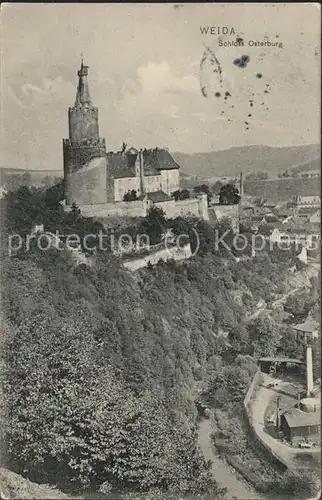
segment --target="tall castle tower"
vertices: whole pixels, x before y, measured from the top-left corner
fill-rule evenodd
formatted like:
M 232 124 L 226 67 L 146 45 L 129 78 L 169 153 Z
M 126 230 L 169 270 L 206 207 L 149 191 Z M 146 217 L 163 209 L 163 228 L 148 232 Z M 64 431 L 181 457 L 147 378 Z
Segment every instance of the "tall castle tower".
M 78 83 L 75 102 L 74 106 L 68 109 L 69 138 L 63 140 L 65 195 L 67 205 L 74 203 L 78 205 L 83 205 L 106 202 L 106 148 L 105 139 L 99 137 L 98 108 L 94 107 L 91 100 L 88 83 L 88 66 L 84 66 L 82 59 L 80 69 L 78 72 Z

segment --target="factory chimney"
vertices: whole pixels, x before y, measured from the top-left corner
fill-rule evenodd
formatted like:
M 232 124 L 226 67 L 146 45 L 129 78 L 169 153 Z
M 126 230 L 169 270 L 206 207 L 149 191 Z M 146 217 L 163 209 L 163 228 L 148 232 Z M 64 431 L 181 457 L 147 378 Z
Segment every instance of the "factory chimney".
M 279 431 L 280 427 L 280 397 L 278 396 L 276 400 L 276 430 Z
M 313 370 L 312 351 L 312 347 L 309 345 L 307 345 L 306 352 L 306 376 L 307 388 L 306 386 L 307 392 L 307 397 L 310 397 L 313 390 Z
M 243 174 L 241 171 L 240 175 L 239 186 L 239 192 L 240 198 L 238 206 L 238 233 L 243 216 L 243 212 L 242 207 L 244 191 L 243 184 Z
M 298 410 L 300 408 L 300 404 L 301 394 L 299 391 L 297 394 L 297 406 Z
M 240 181 L 239 185 L 240 183 L 239 189 L 240 197 L 242 198 L 244 194 L 243 178 L 243 174 L 241 171 L 240 176 Z
M 141 196 L 145 195 L 145 191 L 144 174 L 144 158 L 142 149 L 140 149 L 139 154 L 139 163 L 140 181 L 140 190 Z

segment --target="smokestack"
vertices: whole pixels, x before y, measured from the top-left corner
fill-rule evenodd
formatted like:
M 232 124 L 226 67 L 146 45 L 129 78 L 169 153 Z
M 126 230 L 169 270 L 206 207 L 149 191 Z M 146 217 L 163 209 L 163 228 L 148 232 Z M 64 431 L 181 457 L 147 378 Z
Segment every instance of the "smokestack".
M 280 427 L 280 397 L 278 396 L 276 400 L 276 430 L 279 431 Z
M 240 198 L 238 206 L 238 228 L 237 232 L 239 232 L 239 230 L 241 222 L 243 215 L 242 205 L 243 199 L 243 175 L 244 174 L 240 173 L 239 188 L 239 192 Z
M 306 349 L 306 372 L 307 392 L 307 397 L 310 397 L 313 390 L 313 371 L 312 352 L 312 348 L 309 344 Z
M 243 178 L 243 174 L 241 171 L 240 176 L 240 190 L 239 188 L 241 198 L 243 197 L 244 193 Z
M 297 407 L 299 410 L 300 406 L 300 398 L 301 400 L 300 396 L 301 396 L 299 391 L 297 394 Z
M 144 162 L 143 153 L 142 149 L 140 149 L 139 154 L 139 163 L 140 181 L 140 192 L 142 196 L 145 194 L 144 177 Z

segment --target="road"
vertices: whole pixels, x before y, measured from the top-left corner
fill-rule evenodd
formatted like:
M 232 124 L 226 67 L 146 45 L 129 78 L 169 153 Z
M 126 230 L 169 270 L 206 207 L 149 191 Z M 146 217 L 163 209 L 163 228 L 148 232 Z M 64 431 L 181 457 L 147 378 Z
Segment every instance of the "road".
M 199 429 L 198 442 L 200 448 L 206 460 L 211 460 L 213 477 L 220 486 L 227 488 L 226 498 L 230 500 L 234 498 L 240 500 L 260 500 L 262 497 L 243 480 L 239 478 L 235 469 L 217 455 L 214 445 L 212 443 L 211 435 L 213 431 L 212 423 L 211 419 L 206 419 L 201 421 Z

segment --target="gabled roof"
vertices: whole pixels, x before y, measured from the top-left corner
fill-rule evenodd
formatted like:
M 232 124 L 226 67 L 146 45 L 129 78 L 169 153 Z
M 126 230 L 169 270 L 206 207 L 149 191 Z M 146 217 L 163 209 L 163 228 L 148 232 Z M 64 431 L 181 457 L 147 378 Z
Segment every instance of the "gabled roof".
M 276 216 L 280 218 L 284 218 L 291 217 L 293 215 L 293 211 L 290 209 L 281 209 L 277 210 L 273 210 L 273 212 Z
M 320 209 L 316 207 L 312 207 L 309 206 L 305 207 L 300 207 L 296 212 L 296 214 L 310 215 L 316 214 L 315 213 L 320 211 Z
M 321 413 L 319 409 L 314 412 L 304 412 L 296 408 L 292 408 L 292 409 L 285 411 L 283 415 L 287 422 L 290 428 L 302 427 L 311 426 L 321 425 L 320 416 L 321 418 Z
M 295 330 L 309 333 L 313 333 L 313 332 L 318 330 L 319 328 L 319 323 L 314 320 L 308 320 L 304 322 L 304 323 L 293 326 L 293 327 Z
M 281 356 L 272 356 L 268 357 L 263 357 L 258 360 L 261 362 L 272 362 L 283 363 L 281 362 L 287 363 L 300 364 L 304 364 L 304 362 L 296 358 L 292 358 Z
M 146 163 L 144 160 L 144 175 L 147 176 L 151 176 L 160 175 L 160 172 L 153 167 L 150 163 Z
M 265 215 L 263 214 L 256 214 L 251 216 L 251 220 L 257 222 L 261 221 L 265 219 Z
M 278 218 L 273 214 L 268 214 L 264 216 L 266 221 L 269 222 L 277 222 L 278 220 Z
M 180 167 L 177 162 L 176 162 L 168 151 L 163 149 L 156 148 L 152 150 L 143 150 L 144 162 L 146 165 L 150 165 L 158 171 L 162 170 L 166 170 L 179 169 Z
M 316 227 L 314 227 L 314 224 L 310 224 L 306 223 L 304 226 L 303 221 L 301 221 L 301 224 L 295 225 L 290 222 L 286 222 L 286 223 L 279 222 L 275 224 L 275 229 L 276 229 L 282 233 L 286 234 L 286 233 L 290 234 L 305 235 L 314 235 L 319 233 Z
M 276 207 L 276 203 L 271 201 L 266 201 L 263 205 L 263 207 L 268 208 L 274 208 Z
M 159 191 L 151 192 L 147 193 L 147 197 L 154 203 L 158 203 L 162 202 L 173 201 L 173 198 L 172 198 L 162 191 L 161 190 Z
M 110 151 L 107 155 L 107 161 L 109 170 L 111 174 L 114 178 L 120 178 L 135 177 L 135 163 L 138 153 L 134 153 L 134 148 L 133 148 L 126 153 L 119 152 L 115 153 Z M 159 173 L 151 164 L 144 162 L 144 175 L 147 176 L 155 175 L 159 175 Z
M 127 156 L 121 152 L 116 153 L 112 152 L 107 154 L 107 160 L 108 168 L 111 174 L 115 178 L 120 178 L 135 177 L 135 169 L 130 166 Z

